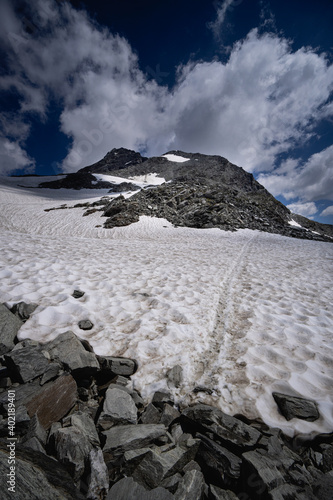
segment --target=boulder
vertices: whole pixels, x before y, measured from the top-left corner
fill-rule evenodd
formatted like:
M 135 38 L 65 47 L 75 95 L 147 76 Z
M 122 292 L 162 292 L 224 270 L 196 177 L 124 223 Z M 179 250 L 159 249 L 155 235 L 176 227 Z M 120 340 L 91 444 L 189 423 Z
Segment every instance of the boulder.
M 89 454 L 89 467 L 90 471 L 88 479 L 88 488 L 87 499 L 92 500 L 99 500 L 105 497 L 109 489 L 109 480 L 108 471 L 106 465 L 104 461 L 103 454 L 100 448 L 93 448 Z
M 175 365 L 174 367 L 167 372 L 167 377 L 170 385 L 176 387 L 177 389 L 180 385 L 182 380 L 183 368 L 179 365 Z
M 17 334 L 23 323 L 20 319 L 13 314 L 4 304 L 0 304 L 0 355 L 1 355 L 10 351 L 13 349 L 15 344 L 14 341 L 17 335 Z
M 84 320 L 82 320 L 78 322 L 78 325 L 80 329 L 85 330 L 91 330 L 93 327 L 94 326 L 92 322 L 88 319 Z
M 110 490 L 105 500 L 173 500 L 174 496 L 167 490 L 161 487 L 156 488 L 148 491 L 142 486 L 137 483 L 130 477 L 125 477 L 116 483 Z
M 273 395 L 274 399 L 278 406 L 281 413 L 288 421 L 295 418 L 306 420 L 311 422 L 316 420 L 320 417 L 318 409 L 316 402 L 302 398 L 285 395 L 280 393 L 275 392 L 271 395 Z
M 13 492 L 7 489 L 9 485 L 4 483 L 9 472 L 9 466 L 8 461 L 10 451 L 6 443 L 0 443 L 0 476 L 2 479 L 1 498 L 4 500 L 24 500 L 28 499 L 45 500 L 84 500 L 85 497 L 75 488 L 70 476 L 63 466 L 53 459 L 41 453 L 28 449 L 23 448 L 17 445 L 15 451 L 15 488 Z
M 186 408 L 182 413 L 181 418 L 181 422 L 186 426 L 192 427 L 196 428 L 204 434 L 213 433 L 214 438 L 228 446 L 242 451 L 247 448 L 254 447 L 260 439 L 261 435 L 259 431 L 237 419 L 224 413 L 220 410 L 211 406 L 203 404 L 199 404 Z
M 37 415 L 34 415 L 30 420 L 28 430 L 24 437 L 23 436 L 22 442 L 25 442 L 31 439 L 36 439 L 44 446 L 46 445 L 47 437 L 47 433 L 43 426 L 40 423 Z
M 204 477 L 201 472 L 196 470 L 191 470 L 193 471 L 186 472 L 184 477 L 180 483 L 174 496 L 175 500 L 202 500 L 205 486 Z
M 158 391 L 154 393 L 152 400 L 152 404 L 153 404 L 157 407 L 163 409 L 165 404 L 169 404 L 173 405 L 173 401 L 170 393 L 168 392 Z
M 109 430 L 102 432 L 106 439 L 106 440 L 103 450 L 105 452 L 112 451 L 113 453 L 122 454 L 126 451 L 145 447 L 151 444 L 156 440 L 162 437 L 166 436 L 166 430 L 164 425 L 160 424 L 155 425 L 153 424 L 141 424 L 139 425 L 125 425 L 113 427 Z
M 130 376 L 134 374 L 137 369 L 137 365 L 136 361 L 128 358 L 115 357 L 109 356 L 98 356 L 101 367 L 103 371 L 112 373 L 114 375 Z
M 175 408 L 169 404 L 165 404 L 164 408 L 163 408 L 160 420 L 160 423 L 164 424 L 167 428 L 168 427 L 176 420 L 180 417 L 180 412 Z
M 57 459 L 65 466 L 73 478 L 74 482 L 76 482 L 83 476 L 88 460 L 89 454 L 93 448 L 93 447 L 87 436 L 80 430 L 70 426 L 71 427 L 61 428 L 56 431 L 53 436 Z
M 5 361 L 6 365 L 10 371 L 12 380 L 17 380 L 21 383 L 24 383 L 34 379 L 43 374 L 47 369 L 49 365 L 49 361 L 42 352 L 40 347 L 33 346 L 21 347 L 23 348 L 14 349 L 9 353 L 5 355 Z
M 38 306 L 38 304 L 36 304 L 32 303 L 28 304 L 24 302 L 20 302 L 18 303 L 13 305 L 12 309 L 11 307 L 11 312 L 17 316 L 20 320 L 24 322 L 28 320 L 30 316 L 35 310 Z
M 83 373 L 88 375 L 97 371 L 100 367 L 95 354 L 86 350 L 76 335 L 72 331 L 68 331 L 61 334 L 53 340 L 44 345 L 44 349 L 48 351 L 52 360 L 59 361 L 75 375 Z
M 25 404 L 29 415 L 31 417 L 36 414 L 41 424 L 46 430 L 49 429 L 53 422 L 57 422 L 67 414 L 72 408 L 76 402 L 77 398 L 77 386 L 75 381 L 71 375 L 64 374 L 55 381 L 47 384 L 41 389 L 37 395 L 32 395 Z
M 128 393 L 123 390 L 123 388 L 119 389 L 113 386 L 108 388 L 106 392 L 103 409 L 98 421 L 99 425 L 105 430 L 109 429 L 111 426 L 119 424 L 137 424 L 137 409 L 133 399 Z
M 77 411 L 64 419 L 63 420 L 63 427 L 72 427 L 80 432 L 86 436 L 92 446 L 99 447 L 100 445 L 100 439 L 93 420 L 90 415 L 86 412 L 81 411 Z
M 72 295 L 73 297 L 77 299 L 80 298 L 85 295 L 85 292 L 82 291 L 78 289 L 75 289 Z
M 240 496 L 239 498 L 233 491 L 221 489 L 214 485 L 210 485 L 210 490 L 211 500 L 239 500 Z M 243 497 L 248 499 L 248 496 Z
M 305 489 L 299 486 L 288 484 L 284 484 L 274 489 L 270 492 L 268 496 L 269 500 L 286 500 L 290 499 L 295 500 L 330 500 L 332 496 L 329 496 L 326 498 L 322 496 L 315 496 L 312 492 L 310 488 Z M 330 495 L 331 495 L 332 490 L 330 490 Z
M 187 449 L 177 446 L 167 451 L 160 453 L 159 450 L 151 450 L 145 456 L 133 473 L 133 478 L 139 483 L 148 488 L 153 488 L 159 486 L 164 479 L 182 471 L 186 464 L 193 460 L 197 452 L 199 444 L 198 440 L 192 440 L 192 441 Z
M 141 422 L 144 424 L 156 424 L 160 422 L 161 416 L 161 412 L 151 403 L 150 402 L 143 413 L 142 412 L 141 418 Z

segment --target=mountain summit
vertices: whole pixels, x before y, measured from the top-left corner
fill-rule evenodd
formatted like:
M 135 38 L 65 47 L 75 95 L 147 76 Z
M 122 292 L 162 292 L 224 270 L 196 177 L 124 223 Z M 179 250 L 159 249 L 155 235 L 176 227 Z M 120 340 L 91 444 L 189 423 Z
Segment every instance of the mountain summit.
M 161 184 L 143 188 L 130 197 L 119 196 L 108 202 L 104 199 L 102 210 L 107 218 L 104 227 L 109 228 L 126 225 L 139 221 L 139 217 L 143 215 L 164 218 L 176 226 L 199 228 L 219 228 L 225 230 L 235 230 L 243 228 L 254 229 L 294 237 L 327 241 L 333 241 L 333 226 L 319 223 L 291 213 L 289 209 L 276 199 L 249 173 L 220 156 L 178 151 L 170 151 L 162 156 L 149 158 L 143 157 L 137 152 L 123 148 L 111 150 L 101 161 L 86 167 L 73 174 L 69 174 L 67 178 L 39 185 L 43 187 L 72 187 L 76 189 L 80 187 L 103 188 L 107 186 L 106 178 L 97 178 L 102 174 L 129 180 L 124 185 L 124 192 L 136 188 L 128 182 L 154 174 Z M 109 184 L 112 192 L 121 190 L 115 188 L 114 184 Z

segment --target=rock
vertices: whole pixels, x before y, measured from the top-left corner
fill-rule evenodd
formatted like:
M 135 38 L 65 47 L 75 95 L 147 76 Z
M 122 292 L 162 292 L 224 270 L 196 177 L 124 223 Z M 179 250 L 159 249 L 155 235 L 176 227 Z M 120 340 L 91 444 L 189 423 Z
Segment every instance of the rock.
M 33 437 L 29 439 L 22 442 L 22 446 L 26 448 L 30 448 L 32 450 L 37 451 L 37 452 L 46 454 L 45 448 L 44 448 L 40 442 L 36 437 Z
M 30 439 L 35 438 L 44 446 L 46 445 L 47 437 L 47 433 L 44 428 L 40 423 L 37 415 L 35 415 L 30 419 L 29 424 L 28 430 L 27 432 L 22 440 L 22 442 L 26 442 Z
M 109 480 L 108 471 L 106 465 L 104 461 L 103 454 L 100 448 L 97 449 L 93 448 L 89 454 L 89 462 L 90 472 L 88 480 L 88 488 L 87 499 L 92 500 L 99 500 L 105 497 L 109 489 Z
M 78 289 L 75 289 L 72 295 L 73 297 L 77 299 L 83 297 L 85 294 L 86 293 Z
M 306 420 L 311 422 L 317 420 L 320 416 L 316 402 L 308 400 L 303 398 L 290 396 L 275 392 L 274 391 L 273 396 L 283 416 L 288 420 L 295 418 Z
M 179 473 L 177 473 L 172 476 L 168 477 L 162 481 L 160 486 L 161 486 L 166 489 L 171 493 L 175 493 L 181 480 L 182 480 L 182 475 Z
M 24 383 L 34 379 L 43 374 L 47 369 L 49 365 L 49 361 L 42 352 L 39 347 L 32 346 L 28 346 L 18 349 L 14 349 L 9 353 L 5 355 L 5 362 L 11 374 L 11 378 L 20 382 Z
M 17 334 L 23 323 L 20 319 L 15 316 L 4 304 L 0 304 L 0 355 L 1 355 L 10 351 L 14 348 L 14 341 L 17 335 Z
M 180 413 L 177 409 L 172 406 L 168 404 L 165 404 L 164 409 L 163 407 L 162 414 L 160 419 L 160 423 L 164 424 L 168 428 L 174 421 L 180 417 Z
M 226 487 L 234 486 L 240 477 L 242 459 L 225 448 L 205 436 L 198 433 L 196 436 L 202 441 L 198 452 L 197 459 L 204 473 L 213 479 L 214 479 L 214 483 Z
M 100 445 L 100 439 L 93 420 L 89 414 L 85 412 L 80 411 L 76 411 L 67 417 L 63 420 L 63 427 L 72 427 L 80 432 L 87 437 L 92 446 L 99 447 Z
M 144 424 L 156 424 L 160 422 L 161 416 L 161 412 L 151 403 L 150 402 L 141 416 L 141 422 Z
M 255 446 L 261 437 L 261 433 L 252 427 L 231 416 L 227 415 L 217 408 L 203 404 L 197 404 L 192 407 L 188 407 L 182 412 L 181 421 L 185 426 L 197 427 L 199 431 L 205 434 L 208 432 L 214 434 L 214 438 L 216 438 L 227 446 L 232 446 L 242 451 L 246 448 Z
M 205 484 L 203 474 L 197 470 L 193 470 L 186 473 L 184 477 L 180 483 L 174 496 L 175 500 L 202 500 L 204 491 Z
M 167 403 L 173 405 L 173 401 L 170 393 L 161 391 L 158 391 L 154 393 L 152 400 L 152 404 L 153 404 L 157 407 L 163 409 L 164 405 Z
M 268 492 L 291 481 L 287 472 L 294 467 L 295 461 L 291 453 L 283 453 L 273 456 L 268 454 L 266 450 L 262 449 L 256 449 L 256 450 L 242 453 L 244 467 L 242 471 L 243 475 L 243 480 L 246 484 L 248 482 L 247 478 L 251 478 L 251 484 L 247 484 L 248 488 L 256 487 L 255 493 L 259 496 L 268 490 Z
M 210 489 L 211 499 L 214 500 L 240 500 L 238 499 L 242 497 L 239 497 L 233 492 L 229 490 L 225 490 L 218 487 L 214 485 L 210 485 Z M 247 496 L 243 497 L 246 498 L 250 498 Z
M 315 496 L 316 499 L 323 500 L 331 500 L 332 498 L 333 484 L 333 477 L 330 473 L 326 473 L 321 477 L 319 481 L 316 482 L 313 486 L 313 492 Z M 303 499 L 306 500 L 308 499 Z
M 66 466 L 66 468 L 70 473 L 73 478 L 74 482 L 76 482 L 83 476 L 89 455 L 93 447 L 87 436 L 80 430 L 70 426 L 71 427 L 61 428 L 56 431 L 53 436 L 57 459 Z
M 166 436 L 166 430 L 163 424 L 156 425 L 152 424 L 141 424 L 139 425 L 126 425 L 113 427 L 109 430 L 102 432 L 106 439 L 106 440 L 103 450 L 105 452 L 112 451 L 113 453 L 122 454 L 126 451 L 147 446 L 159 438 Z
M 102 412 L 98 421 L 98 424 L 105 430 L 109 429 L 111 426 L 119 424 L 137 424 L 137 408 L 131 396 L 122 389 L 118 389 L 117 387 L 109 387 L 106 393 Z
M 322 455 L 323 471 L 326 472 L 333 470 L 333 445 L 323 444 L 321 447 Z
M 87 320 L 82 320 L 78 322 L 78 325 L 80 329 L 85 330 L 90 330 L 92 329 L 94 325 L 93 324 L 90 320 L 86 319 Z
M 105 500 L 173 500 L 174 496 L 167 490 L 161 487 L 148 491 L 143 487 L 137 483 L 130 477 L 125 477 L 119 481 L 112 487 L 107 496 Z
M 177 388 L 181 386 L 180 385 L 182 381 L 182 376 L 183 370 L 181 366 L 179 365 L 175 365 L 174 367 L 167 372 L 167 377 L 169 382 L 171 386 L 173 386 Z
M 107 371 L 115 375 L 130 376 L 134 374 L 137 369 L 137 365 L 136 361 L 131 359 L 118 357 L 106 356 L 98 356 L 99 361 L 101 365 L 102 371 Z
M 57 422 L 67 414 L 71 410 L 75 403 L 77 398 L 77 386 L 75 381 L 71 375 L 66 375 L 64 374 L 55 381 L 47 384 L 40 390 L 38 394 L 29 398 L 25 405 L 29 415 L 32 418 L 36 413 L 41 424 L 46 430 L 49 429 L 53 422 Z
M 80 341 L 73 332 L 67 331 L 44 345 L 44 349 L 48 351 L 52 360 L 61 362 L 63 365 L 71 371 L 73 375 L 79 375 L 83 373 L 87 375 L 91 374 L 97 371 L 100 367 L 96 357 L 92 352 L 89 352 L 85 349 Z
M 40 385 L 44 385 L 47 382 L 54 379 L 59 375 L 61 371 L 61 367 L 59 363 L 53 362 L 51 362 L 42 376 L 40 381 Z
M 84 500 L 84 498 L 74 486 L 70 476 L 61 464 L 44 454 L 17 446 L 15 450 L 15 487 L 14 491 L 10 491 L 6 488 L 11 485 L 4 485 L 4 481 L 10 471 L 8 462 L 10 450 L 5 443 L 0 443 L 0 476 L 2 479 L 1 498 L 4 500 L 25 500 L 29 499 L 44 500 Z
M 11 312 L 17 316 L 20 320 L 24 322 L 28 320 L 30 316 L 35 310 L 38 306 L 38 304 L 36 304 L 32 303 L 28 304 L 24 302 L 19 302 L 21 303 L 14 304 L 12 308 L 11 307 Z
M 199 444 L 198 440 L 192 440 L 191 445 L 186 449 L 177 446 L 167 451 L 160 453 L 157 451 L 151 450 L 145 456 L 132 475 L 135 480 L 147 488 L 153 488 L 158 486 L 164 479 L 182 471 L 185 465 L 195 457 Z
M 295 500 L 328 500 L 332 497 L 330 496 L 326 498 L 321 496 L 318 497 L 313 494 L 309 487 L 305 489 L 305 490 L 301 487 L 289 484 L 284 484 L 274 489 L 269 493 L 268 498 L 271 500 L 286 500 L 290 499 Z

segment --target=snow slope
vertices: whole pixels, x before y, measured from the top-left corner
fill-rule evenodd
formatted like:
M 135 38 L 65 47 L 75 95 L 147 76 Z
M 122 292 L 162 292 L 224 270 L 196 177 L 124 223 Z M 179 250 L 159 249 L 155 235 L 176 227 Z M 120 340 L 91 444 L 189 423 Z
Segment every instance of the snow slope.
M 108 190 L 56 190 L 16 187 L 23 179 L 1 179 L 0 184 L 0 301 L 10 305 L 20 301 L 35 302 L 40 305 L 20 330 L 20 337 L 46 341 L 69 329 L 90 342 L 97 354 L 126 356 L 136 358 L 140 368 L 133 378 L 134 385 L 146 399 L 157 389 L 169 389 L 182 406 L 198 400 L 218 406 L 229 414 L 241 413 L 250 418 L 261 417 L 267 424 L 281 428 L 286 434 L 328 432 L 333 431 L 333 399 L 332 386 L 333 364 L 333 289 L 332 282 L 333 244 L 295 239 L 245 229 L 234 233 L 211 229 L 174 228 L 165 220 L 142 217 L 139 223 L 127 227 L 104 230 L 100 212 L 82 218 L 83 208 L 75 208 L 45 212 L 48 208 L 95 200 L 106 194 Z M 271 392 L 278 391 L 318 401 L 321 418 L 312 423 L 294 419 L 288 422 L 279 414 Z M 166 372 L 177 363 L 183 367 L 183 381 L 179 389 L 168 387 Z M 95 327 L 86 333 L 76 326 L 80 319 L 90 319 Z M 86 292 L 82 299 L 73 299 L 72 292 L 78 288 Z M 212 390 L 212 394 L 192 392 L 198 385 Z

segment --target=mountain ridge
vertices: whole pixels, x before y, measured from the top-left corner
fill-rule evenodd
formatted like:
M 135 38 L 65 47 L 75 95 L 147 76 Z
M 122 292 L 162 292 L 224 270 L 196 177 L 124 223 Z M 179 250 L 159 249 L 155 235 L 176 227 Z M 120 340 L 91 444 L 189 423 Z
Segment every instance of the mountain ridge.
M 333 242 L 333 226 L 313 221 L 293 213 L 272 195 L 249 173 L 220 156 L 197 153 L 188 153 L 177 150 L 170 151 L 161 156 L 148 158 L 135 151 L 122 148 L 114 148 L 100 161 L 85 167 L 65 178 L 48 183 L 41 183 L 40 187 L 72 187 L 76 189 L 85 188 L 111 188 L 111 192 L 119 192 L 113 184 L 97 178 L 93 174 L 101 174 L 124 178 L 135 184 L 135 178 L 153 173 L 167 182 L 160 185 L 142 189 L 127 199 L 121 195 L 108 203 L 105 199 L 101 207 L 97 209 L 95 204 L 90 205 L 94 210 L 101 210 L 107 219 L 104 224 L 105 229 L 138 222 L 141 215 L 164 218 L 176 226 L 200 228 L 219 228 L 225 230 L 235 230 L 245 228 L 254 229 L 293 237 Z

